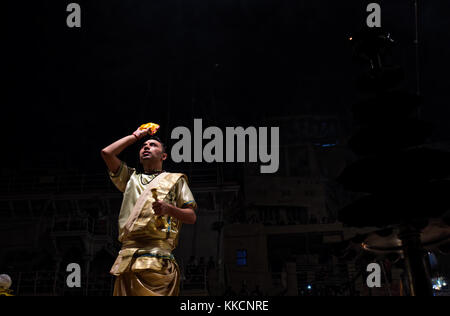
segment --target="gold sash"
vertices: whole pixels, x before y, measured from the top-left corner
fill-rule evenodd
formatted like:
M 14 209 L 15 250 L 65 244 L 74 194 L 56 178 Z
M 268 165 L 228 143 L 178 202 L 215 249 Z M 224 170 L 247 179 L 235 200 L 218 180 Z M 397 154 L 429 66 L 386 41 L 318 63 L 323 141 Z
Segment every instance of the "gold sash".
M 133 229 L 133 228 L 140 216 L 143 210 L 145 205 L 156 201 L 152 198 L 151 200 L 152 194 L 151 190 L 158 187 L 160 180 L 165 176 L 171 174 L 167 173 L 162 173 L 154 178 L 146 189 L 140 196 L 137 201 L 129 217 L 127 222 L 124 227 L 124 233 L 121 241 L 124 241 L 128 235 Z M 153 211 L 152 206 L 150 208 L 152 213 Z M 158 196 L 159 198 L 159 193 Z
M 152 196 L 152 189 L 157 189 L 157 200 L 164 201 L 173 187 L 181 177 L 185 177 L 185 174 L 171 173 L 162 173 L 152 180 L 149 185 L 143 193 L 139 197 L 124 227 L 124 232 L 120 239 L 123 244 L 118 256 L 110 272 L 112 274 L 117 276 L 126 271 L 128 271 L 135 254 L 142 252 L 161 255 L 169 255 L 175 246 L 178 233 L 171 233 L 167 223 L 167 216 L 164 217 L 165 228 L 159 229 L 155 222 L 156 217 L 153 210 L 152 205 L 155 200 Z M 143 269 L 142 264 L 138 264 L 140 259 L 145 262 L 146 258 L 137 258 L 136 264 L 141 265 L 139 270 Z

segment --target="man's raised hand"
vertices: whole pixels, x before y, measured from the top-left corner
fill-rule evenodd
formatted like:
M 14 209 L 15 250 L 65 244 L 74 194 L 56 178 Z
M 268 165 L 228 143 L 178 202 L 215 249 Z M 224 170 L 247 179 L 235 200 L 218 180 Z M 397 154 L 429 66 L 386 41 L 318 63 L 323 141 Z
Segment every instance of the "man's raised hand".
M 133 134 L 139 140 L 145 137 L 146 136 L 151 134 L 151 128 L 143 129 L 138 128 Z

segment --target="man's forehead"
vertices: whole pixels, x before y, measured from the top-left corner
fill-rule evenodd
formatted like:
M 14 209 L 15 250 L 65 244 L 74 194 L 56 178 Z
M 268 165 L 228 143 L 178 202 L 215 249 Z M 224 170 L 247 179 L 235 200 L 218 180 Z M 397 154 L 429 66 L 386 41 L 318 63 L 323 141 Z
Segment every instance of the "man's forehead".
M 146 141 L 141 145 L 144 146 L 145 144 L 149 144 L 154 143 L 159 145 L 162 144 L 158 141 L 154 139 L 151 139 Z

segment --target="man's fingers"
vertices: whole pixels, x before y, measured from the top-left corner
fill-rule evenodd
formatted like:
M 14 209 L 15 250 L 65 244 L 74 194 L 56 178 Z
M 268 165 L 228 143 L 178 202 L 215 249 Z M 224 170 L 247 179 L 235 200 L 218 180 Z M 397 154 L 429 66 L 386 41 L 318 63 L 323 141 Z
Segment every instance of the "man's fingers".
M 165 211 L 164 205 L 161 201 L 157 201 L 152 203 L 153 210 L 156 215 L 161 215 L 166 214 L 166 209 Z
M 155 213 L 155 214 L 159 215 L 160 212 L 161 214 L 161 203 L 157 201 L 158 202 L 153 202 L 152 206 Z

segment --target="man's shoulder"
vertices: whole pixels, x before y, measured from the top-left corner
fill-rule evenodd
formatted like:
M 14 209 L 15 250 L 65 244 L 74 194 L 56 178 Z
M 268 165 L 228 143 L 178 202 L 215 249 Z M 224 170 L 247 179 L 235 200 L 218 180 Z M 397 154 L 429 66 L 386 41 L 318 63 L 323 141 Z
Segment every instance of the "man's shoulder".
M 125 168 L 130 176 L 137 173 L 137 169 L 133 167 L 128 165 L 125 161 L 122 161 L 121 164 L 121 169 L 124 168 Z
M 167 171 L 164 173 L 172 175 L 179 175 L 186 176 L 186 174 L 181 172 L 171 172 Z
M 187 175 L 185 173 L 173 172 L 166 172 L 164 173 L 168 176 L 175 177 L 179 177 L 186 178 L 187 180 Z
M 187 175 L 183 173 L 171 172 L 165 172 L 166 176 L 167 177 L 177 181 L 177 182 L 185 180 L 187 183 L 188 179 Z
M 130 177 L 136 176 L 140 175 L 139 174 L 136 169 L 137 168 L 131 167 L 128 166 L 128 173 Z

